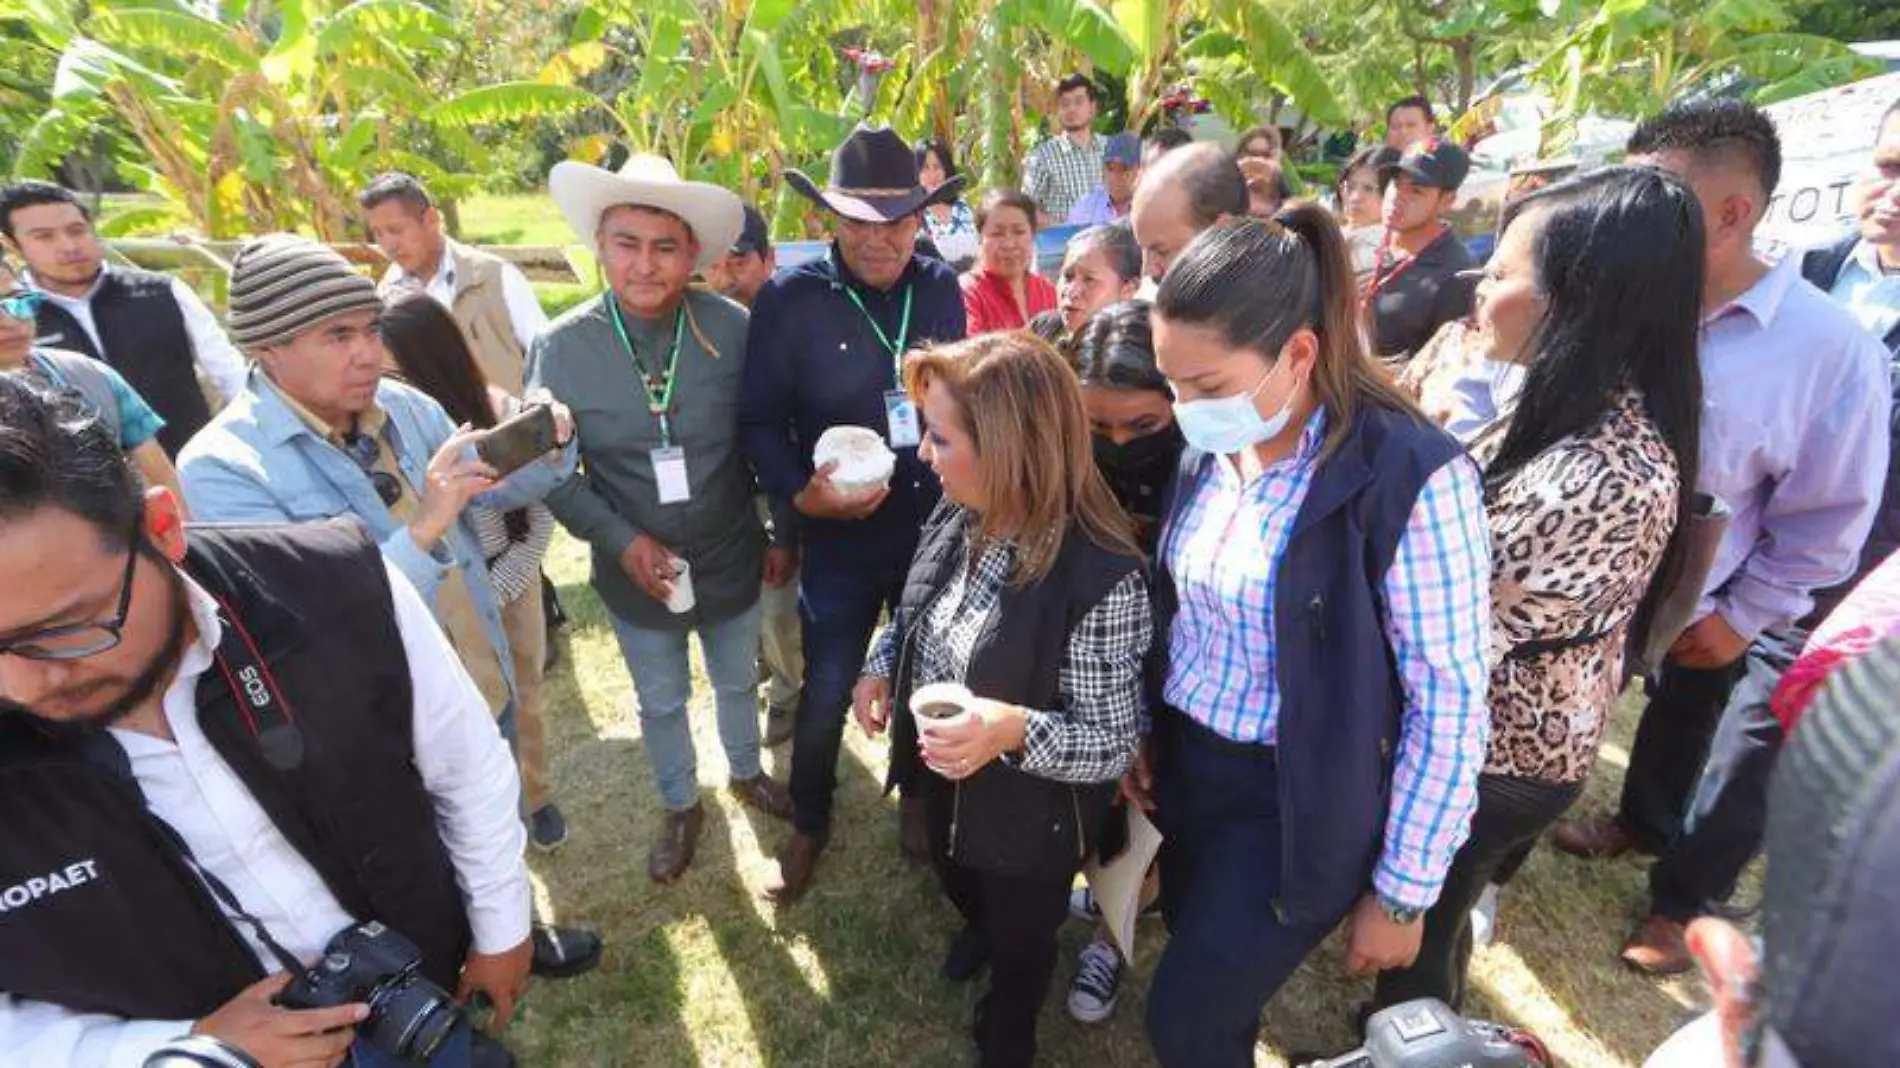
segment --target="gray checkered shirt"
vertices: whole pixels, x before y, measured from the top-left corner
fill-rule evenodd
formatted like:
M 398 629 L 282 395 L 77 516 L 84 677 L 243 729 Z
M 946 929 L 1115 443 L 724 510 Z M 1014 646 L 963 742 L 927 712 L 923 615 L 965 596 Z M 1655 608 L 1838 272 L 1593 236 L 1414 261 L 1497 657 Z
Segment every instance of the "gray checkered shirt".
M 1046 214 L 1059 222 L 1066 221 L 1074 204 L 1102 181 L 1104 138 L 1092 132 L 1087 147 L 1078 147 L 1065 135 L 1060 134 L 1043 142 L 1030 151 L 1025 161 L 1024 190 Z
M 1021 756 L 1006 755 L 1004 759 L 1039 777 L 1070 783 L 1093 783 L 1117 780 L 1130 766 L 1139 741 L 1138 720 L 1143 701 L 1142 668 L 1153 634 L 1151 608 L 1142 574 L 1129 573 L 1081 619 L 1069 636 L 1059 671 L 1060 710 L 1028 709 L 1025 741 Z M 971 568 L 965 539 L 951 581 L 933 598 L 919 622 L 915 640 L 914 686 L 965 679 L 974 645 L 999 601 L 1016 554 L 1012 543 L 992 542 Z M 893 672 L 901 619 L 885 627 L 865 668 L 865 675 L 887 677 Z

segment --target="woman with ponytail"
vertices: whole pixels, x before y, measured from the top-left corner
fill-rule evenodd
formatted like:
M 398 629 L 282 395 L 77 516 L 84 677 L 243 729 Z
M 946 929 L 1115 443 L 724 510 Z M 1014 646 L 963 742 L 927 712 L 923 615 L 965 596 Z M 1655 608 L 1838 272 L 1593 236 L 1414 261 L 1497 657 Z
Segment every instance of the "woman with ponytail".
M 1172 266 L 1160 285 L 1152 328 L 1159 367 L 1174 386 L 1176 420 L 1189 446 L 1164 508 L 1157 571 L 1157 623 L 1165 621 L 1149 741 L 1123 787 L 1133 801 L 1150 806 L 1165 837 L 1160 858 L 1162 907 L 1172 935 L 1158 965 L 1148 1003 L 1148 1034 L 1166 1068 L 1241 1068 L 1252 1064 L 1261 1010 L 1295 968 L 1341 920 L 1348 920 L 1347 967 L 1359 975 L 1408 964 L 1419 949 L 1424 911 L 1434 903 L 1470 822 L 1485 745 L 1490 556 L 1479 469 L 1391 385 L 1362 349 L 1349 256 L 1337 225 L 1321 208 L 1301 205 L 1270 220 L 1225 222 L 1199 235 Z
M 1696 483 L 1701 388 L 1698 342 L 1704 256 L 1702 215 L 1687 183 L 1647 166 L 1605 168 L 1534 193 L 1508 208 L 1500 244 L 1477 289 L 1474 344 L 1522 380 L 1487 405 L 1502 415 L 1473 438 L 1472 453 L 1482 465 L 1493 556 L 1489 743 L 1470 838 L 1459 852 L 1437 902 L 1425 917 L 1423 946 L 1415 965 L 1379 977 L 1377 1008 L 1427 996 L 1460 1007 L 1472 946 L 1471 911 L 1492 881 L 1502 882 L 1518 860 L 1579 796 L 1623 683 L 1625 646 L 1644 648 L 1658 595 L 1670 587 L 1686 553 L 1683 516 Z

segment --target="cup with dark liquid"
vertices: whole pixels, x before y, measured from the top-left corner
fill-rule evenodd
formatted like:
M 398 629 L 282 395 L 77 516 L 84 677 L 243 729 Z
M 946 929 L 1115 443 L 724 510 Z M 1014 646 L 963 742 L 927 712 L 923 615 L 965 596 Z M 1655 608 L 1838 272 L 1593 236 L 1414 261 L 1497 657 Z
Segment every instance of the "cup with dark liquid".
M 957 721 L 966 714 L 975 697 L 963 684 L 952 682 L 938 682 L 919 687 L 911 693 L 909 702 L 920 736 L 935 726 L 941 726 Z

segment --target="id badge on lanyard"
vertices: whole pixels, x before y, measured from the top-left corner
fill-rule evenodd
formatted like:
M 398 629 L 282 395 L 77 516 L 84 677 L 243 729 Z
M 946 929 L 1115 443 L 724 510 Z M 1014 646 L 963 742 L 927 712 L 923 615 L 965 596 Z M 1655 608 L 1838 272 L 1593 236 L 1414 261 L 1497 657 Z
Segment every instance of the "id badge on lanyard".
M 657 448 L 651 453 L 660 504 L 684 503 L 690 500 L 690 486 L 687 472 L 684 448 L 676 446 Z
M 888 391 L 883 396 L 886 418 L 888 443 L 893 448 L 917 448 L 921 442 L 920 418 L 915 404 L 907 393 L 901 389 Z

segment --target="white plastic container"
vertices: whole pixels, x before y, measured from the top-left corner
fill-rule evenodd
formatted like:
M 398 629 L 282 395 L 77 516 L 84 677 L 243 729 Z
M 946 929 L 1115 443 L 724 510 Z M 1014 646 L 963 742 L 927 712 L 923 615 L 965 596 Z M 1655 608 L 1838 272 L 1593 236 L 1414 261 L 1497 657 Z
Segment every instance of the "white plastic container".
M 960 722 L 969 715 L 969 709 L 974 699 L 972 692 L 963 684 L 951 682 L 938 682 L 919 687 L 910 694 L 909 705 L 920 736 L 933 726 L 940 727 Z
M 843 495 L 856 497 L 871 494 L 887 486 L 893 474 L 896 457 L 886 444 L 882 435 L 865 427 L 841 425 L 827 429 L 815 445 L 813 459 L 815 467 L 822 467 L 827 463 L 835 461 L 837 466 L 830 476 L 832 483 Z
M 682 614 L 692 611 L 696 604 L 689 563 L 682 558 L 674 557 L 669 561 L 675 573 L 671 590 L 665 602 L 668 609 L 675 614 Z

